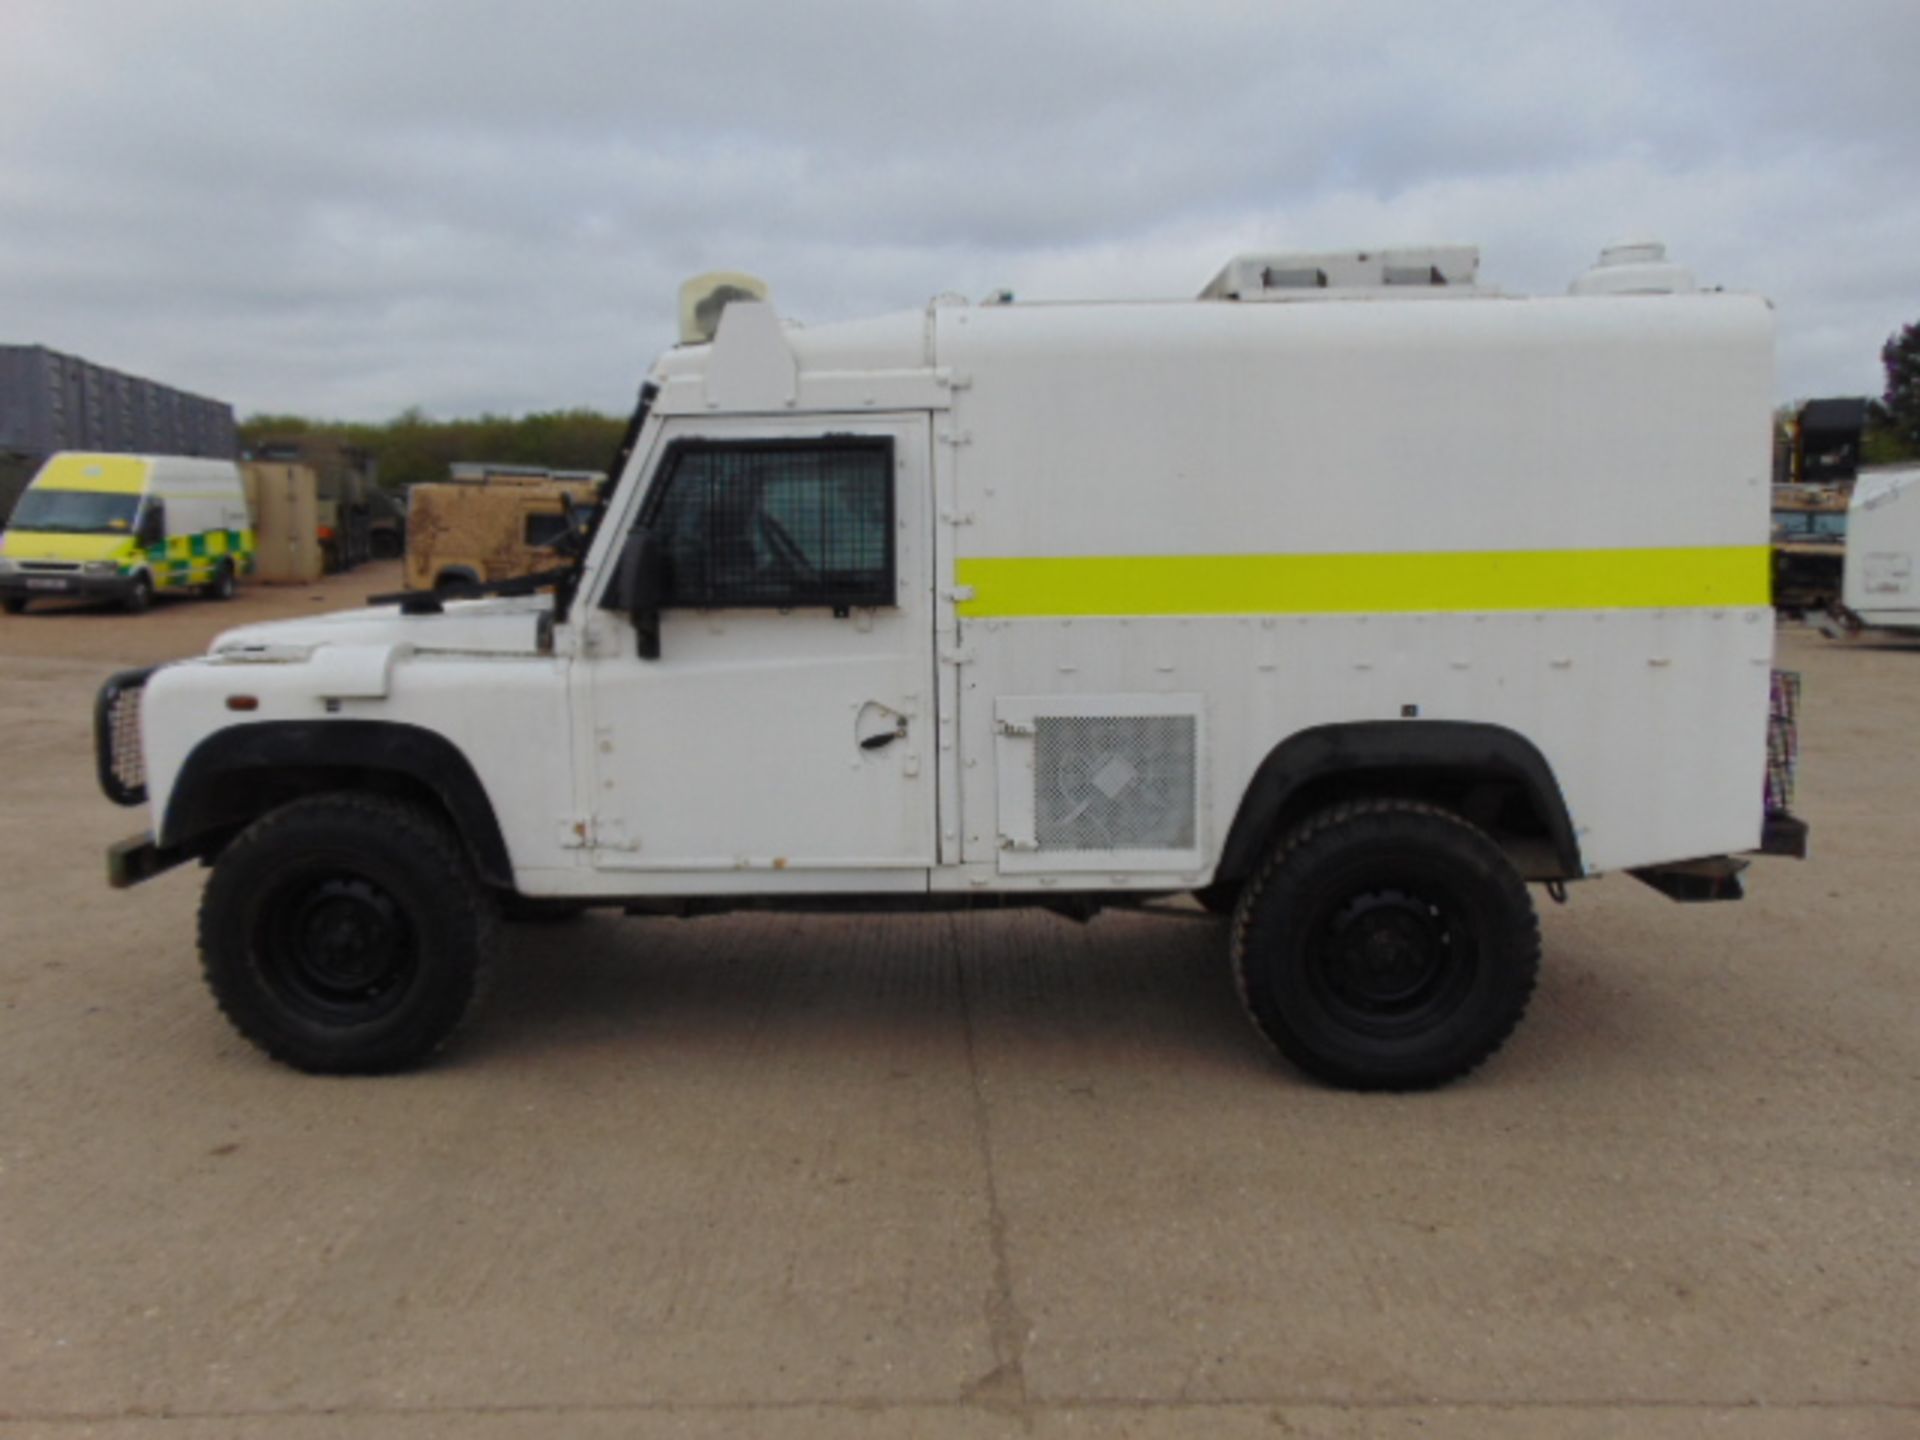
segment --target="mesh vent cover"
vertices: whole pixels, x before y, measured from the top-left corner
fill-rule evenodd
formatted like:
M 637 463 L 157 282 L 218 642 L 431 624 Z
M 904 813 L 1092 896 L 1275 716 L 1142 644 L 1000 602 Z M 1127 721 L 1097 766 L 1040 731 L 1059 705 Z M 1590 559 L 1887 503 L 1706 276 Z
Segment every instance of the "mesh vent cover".
M 1185 850 L 1196 844 L 1196 720 L 1192 715 L 1121 717 L 1037 717 L 1035 721 L 1035 836 L 1040 851 Z

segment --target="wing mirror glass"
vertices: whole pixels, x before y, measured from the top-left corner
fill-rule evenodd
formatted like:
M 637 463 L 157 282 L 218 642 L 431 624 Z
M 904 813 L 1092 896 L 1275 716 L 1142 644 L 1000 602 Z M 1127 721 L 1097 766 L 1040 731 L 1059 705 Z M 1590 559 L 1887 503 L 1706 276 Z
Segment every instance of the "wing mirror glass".
M 631 530 L 624 543 L 614 591 L 618 606 L 629 618 L 636 632 L 636 653 L 641 660 L 652 660 L 660 658 L 660 616 L 668 595 L 668 558 L 665 545 L 650 526 L 640 525 Z

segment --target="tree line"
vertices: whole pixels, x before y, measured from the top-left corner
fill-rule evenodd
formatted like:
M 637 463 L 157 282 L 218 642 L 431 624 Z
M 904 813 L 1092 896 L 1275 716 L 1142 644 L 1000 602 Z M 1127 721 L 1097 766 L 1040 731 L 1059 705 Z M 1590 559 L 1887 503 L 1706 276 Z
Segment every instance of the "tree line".
M 1883 396 L 1869 404 L 1862 456 L 1869 463 L 1887 463 L 1920 458 L 1920 322 L 1907 325 L 1888 339 L 1881 352 L 1886 384 Z
M 454 462 L 487 462 L 570 470 L 605 471 L 613 458 L 627 424 L 626 417 L 606 415 L 586 408 L 535 413 L 517 417 L 487 414 L 476 418 L 437 420 L 414 407 L 385 422 L 338 422 L 284 414 L 255 414 L 237 427 L 243 453 L 269 438 L 313 435 L 332 437 L 368 450 L 377 461 L 380 482 L 397 490 L 415 483 L 445 480 Z

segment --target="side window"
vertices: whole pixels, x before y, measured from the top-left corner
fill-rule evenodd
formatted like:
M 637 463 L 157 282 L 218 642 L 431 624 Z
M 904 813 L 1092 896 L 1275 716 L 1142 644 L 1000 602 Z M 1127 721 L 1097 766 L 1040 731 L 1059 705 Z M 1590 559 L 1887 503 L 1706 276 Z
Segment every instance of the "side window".
M 814 441 L 691 442 L 676 448 L 643 517 L 664 543 L 669 564 L 666 605 L 690 608 L 878 607 L 896 604 L 892 441 L 887 439 L 843 436 Z
M 547 548 L 567 533 L 569 527 L 568 518 L 565 514 L 529 512 L 524 519 L 524 544 L 530 548 Z

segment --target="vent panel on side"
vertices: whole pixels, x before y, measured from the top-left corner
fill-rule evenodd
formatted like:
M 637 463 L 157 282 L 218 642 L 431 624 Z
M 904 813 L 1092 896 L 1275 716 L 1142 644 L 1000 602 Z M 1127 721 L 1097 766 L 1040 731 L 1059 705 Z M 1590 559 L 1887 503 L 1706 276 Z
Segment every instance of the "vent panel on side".
M 1034 723 L 1034 837 L 1040 852 L 1174 851 L 1191 849 L 1196 843 L 1197 723 L 1193 715 L 1143 715 L 1135 716 L 1038 716 Z

